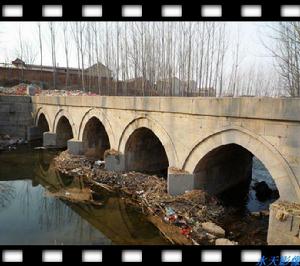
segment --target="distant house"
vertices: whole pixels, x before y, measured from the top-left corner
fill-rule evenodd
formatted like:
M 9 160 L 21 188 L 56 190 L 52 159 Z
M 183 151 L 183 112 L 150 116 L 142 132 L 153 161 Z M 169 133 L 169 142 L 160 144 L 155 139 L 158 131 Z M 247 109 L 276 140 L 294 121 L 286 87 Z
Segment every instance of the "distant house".
M 180 96 L 187 95 L 187 93 L 194 93 L 196 90 L 197 86 L 197 82 L 193 80 L 185 81 L 183 81 L 176 77 L 172 77 L 164 80 L 161 80 L 157 81 L 157 89 L 161 94 L 161 92 L 165 94 L 166 95 Z
M 132 79 L 126 80 L 122 82 L 122 91 L 123 95 L 132 95 L 143 96 L 141 95 L 147 96 L 156 95 L 156 92 L 153 90 L 154 86 L 150 81 L 142 77 L 138 77 Z
M 216 92 L 215 88 L 212 87 L 208 88 L 204 88 L 196 89 L 199 91 L 197 92 L 199 96 L 214 97 L 216 97 Z
M 85 73 L 90 76 L 99 77 L 112 78 L 112 72 L 109 68 L 102 64 L 102 63 L 99 62 L 85 69 Z
M 182 84 L 181 80 L 176 77 L 172 77 L 164 80 L 158 80 L 156 83 L 158 93 L 161 94 L 177 96 L 180 96 L 180 94 L 182 90 Z
M 188 80 L 190 81 L 181 81 L 181 86 L 183 89 L 186 95 L 188 93 L 192 93 L 196 92 L 197 86 L 197 82 L 193 80 Z
M 25 62 L 22 60 L 18 58 L 15 59 L 15 60 L 11 62 L 14 67 L 19 68 L 24 68 L 25 66 Z

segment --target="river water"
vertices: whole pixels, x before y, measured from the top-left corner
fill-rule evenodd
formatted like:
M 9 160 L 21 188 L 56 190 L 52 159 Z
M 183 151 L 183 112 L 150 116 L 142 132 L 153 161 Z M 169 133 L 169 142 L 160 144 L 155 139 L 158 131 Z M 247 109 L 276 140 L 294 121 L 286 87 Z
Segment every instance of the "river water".
M 124 200 L 116 195 L 102 191 L 97 196 L 104 205 L 99 206 L 85 203 L 70 203 L 70 201 L 61 200 L 51 195 L 67 188 L 77 188 L 79 184 L 72 179 L 62 175 L 55 171 L 51 162 L 53 158 L 60 151 L 50 150 L 34 150 L 37 143 L 29 145 L 19 145 L 15 151 L 5 151 L 0 153 L 0 244 L 8 245 L 13 244 L 47 245 L 78 244 L 168 244 L 162 237 L 156 228 L 150 223 L 141 214 L 131 207 L 125 204 Z
M 58 173 L 53 166 L 53 158 L 61 151 L 55 150 L 39 150 L 33 148 L 42 144 L 33 143 L 18 146 L 16 150 L 0 152 L 0 244 L 28 244 L 35 245 L 48 244 L 52 245 L 73 244 L 168 244 L 153 225 L 147 221 L 145 217 L 132 207 L 128 206 L 123 199 L 114 194 L 103 191 L 96 194 L 97 198 L 103 205 L 99 206 L 85 203 L 76 203 L 60 199 L 54 196 L 62 191 L 65 193 L 74 189 L 82 188 L 81 182 Z M 249 190 L 249 183 L 244 186 L 238 185 L 225 195 L 224 204 L 233 206 L 235 211 L 226 217 L 222 225 L 229 233 L 234 234 L 234 239 L 243 244 L 265 244 L 268 221 L 268 217 L 252 220 L 246 214 L 255 211 L 266 210 L 273 200 L 261 202 L 256 199 L 255 191 L 251 188 L 256 181 L 265 181 L 272 189 L 276 187 L 269 173 L 258 160 L 254 157 L 252 179 Z

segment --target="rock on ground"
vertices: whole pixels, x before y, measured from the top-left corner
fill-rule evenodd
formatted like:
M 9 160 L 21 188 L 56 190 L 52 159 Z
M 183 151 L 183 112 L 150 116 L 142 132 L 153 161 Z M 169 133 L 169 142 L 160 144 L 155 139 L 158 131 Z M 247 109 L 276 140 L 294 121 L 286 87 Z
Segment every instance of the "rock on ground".
M 238 242 L 232 241 L 228 240 L 230 239 L 222 238 L 218 238 L 217 240 L 216 238 L 215 245 L 238 245 Z
M 224 237 L 225 235 L 225 230 L 219 226 L 214 223 L 210 222 L 206 222 L 201 224 L 203 229 L 212 234 L 218 237 Z

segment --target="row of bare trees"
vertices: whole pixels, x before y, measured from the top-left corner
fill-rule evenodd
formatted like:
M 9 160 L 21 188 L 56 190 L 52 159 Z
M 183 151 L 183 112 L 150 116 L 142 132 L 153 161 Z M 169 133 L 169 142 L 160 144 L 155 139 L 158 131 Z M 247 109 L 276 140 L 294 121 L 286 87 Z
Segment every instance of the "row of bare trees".
M 205 95 L 210 96 L 267 95 L 276 95 L 280 93 L 278 79 L 274 77 L 275 73 L 267 69 L 263 72 L 261 67 L 253 65 L 242 68 L 241 43 L 239 37 L 232 37 L 232 29 L 228 29 L 227 23 L 219 22 L 47 22 L 37 23 L 36 45 L 30 47 L 39 47 L 39 51 L 28 52 L 31 56 L 25 54 L 24 42 L 20 33 L 19 40 L 18 56 L 26 62 L 32 63 L 33 55 L 40 55 L 41 73 L 43 69 L 43 59 L 46 55 L 45 50 L 50 50 L 54 70 L 53 75 L 53 83 L 56 88 L 56 76 L 57 59 L 67 67 L 65 86 L 69 86 L 69 73 L 70 65 L 76 65 L 78 69 L 78 76 L 82 90 L 89 90 L 91 86 L 91 81 L 88 77 L 92 75 L 86 69 L 100 62 L 111 70 L 115 85 L 110 89 L 114 90 L 113 94 L 122 94 L 117 90 L 126 91 L 133 82 L 136 89 L 141 91 L 141 95 L 152 95 Z M 281 75 L 287 80 L 286 84 L 290 86 L 289 95 L 294 96 L 299 95 L 299 81 L 292 73 L 299 73 L 298 62 L 299 37 L 297 33 L 298 23 L 282 24 L 280 30 L 281 37 L 278 41 L 279 47 L 274 53 L 281 61 L 279 65 Z M 98 93 L 103 94 L 101 82 L 98 81 Z M 97 67 L 98 76 L 103 75 Z M 286 57 L 293 61 L 286 62 Z
M 272 32 L 272 38 L 275 44 L 276 45 L 270 46 L 266 45 L 271 52 L 277 63 L 276 66 L 281 78 L 282 85 L 286 90 L 289 96 L 296 97 L 300 97 L 300 22 L 291 21 L 293 22 L 280 22 L 274 25 L 270 25 Z

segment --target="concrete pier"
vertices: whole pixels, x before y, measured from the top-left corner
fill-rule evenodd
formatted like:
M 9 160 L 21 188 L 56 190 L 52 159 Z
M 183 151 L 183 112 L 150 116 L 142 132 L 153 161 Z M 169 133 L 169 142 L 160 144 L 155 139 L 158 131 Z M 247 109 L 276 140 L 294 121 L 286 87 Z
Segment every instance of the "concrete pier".
M 57 137 L 56 133 L 46 132 L 44 132 L 43 135 L 43 146 L 56 146 L 56 137 Z
M 80 155 L 84 154 L 84 146 L 83 142 L 78 140 L 72 139 L 67 141 L 67 148 L 69 152 L 76 155 Z
M 268 235 L 267 241 L 269 245 L 300 245 L 300 204 L 291 203 L 278 200 L 272 204 L 270 206 L 269 226 Z
M 124 155 L 121 154 L 116 151 L 112 150 L 108 150 L 104 153 L 105 165 L 105 169 L 109 171 L 125 171 L 125 164 Z
M 168 173 L 167 184 L 168 192 L 172 195 L 179 195 L 184 193 L 187 191 L 193 190 L 195 187 L 195 183 L 194 179 L 195 179 L 194 175 L 179 169 L 173 168 L 168 168 Z

